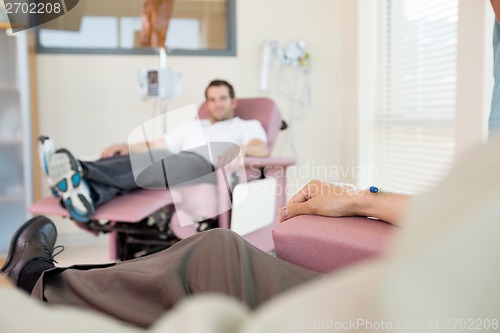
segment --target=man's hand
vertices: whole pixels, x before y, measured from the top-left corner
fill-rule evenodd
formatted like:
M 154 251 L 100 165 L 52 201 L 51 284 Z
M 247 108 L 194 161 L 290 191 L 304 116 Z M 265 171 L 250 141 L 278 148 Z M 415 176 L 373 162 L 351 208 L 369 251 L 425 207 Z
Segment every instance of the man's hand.
M 299 215 L 319 215 L 331 217 L 358 216 L 373 217 L 395 225 L 400 225 L 402 219 L 408 207 L 411 197 L 408 195 L 384 192 L 378 193 L 370 193 L 369 190 L 358 190 L 352 186 L 325 183 L 317 180 L 313 180 L 291 198 L 287 206 L 280 209 L 280 223 L 292 217 Z
M 254 157 L 265 157 L 269 156 L 269 150 L 266 143 L 261 140 L 257 139 L 252 139 L 245 145 L 243 145 L 229 149 L 221 156 L 219 158 L 218 165 L 226 165 L 233 161 L 239 154 L 243 157 L 247 156 Z
M 101 154 L 101 158 L 108 158 L 117 155 L 125 155 L 129 154 L 129 149 L 127 144 L 115 144 L 113 145 L 108 147 L 103 150 Z
M 101 154 L 101 158 L 107 158 L 118 155 L 126 155 L 132 153 L 138 153 L 143 152 L 154 149 L 166 149 L 166 144 L 164 138 L 158 138 L 147 142 L 143 142 L 132 144 L 116 144 L 106 148 Z
M 356 191 L 354 188 L 347 185 L 339 185 L 326 183 L 316 180 L 310 182 L 296 194 L 291 199 L 286 207 L 281 208 L 280 213 L 280 223 L 289 218 L 299 215 L 318 215 L 334 217 L 350 216 L 355 215 L 354 208 L 355 201 L 360 194 L 360 191 Z
M 225 166 L 229 164 L 234 160 L 241 154 L 241 156 L 245 156 L 245 152 L 243 151 L 243 147 L 242 147 L 234 145 L 228 149 L 221 155 L 220 155 L 218 160 L 217 163 L 219 166 Z
M 268 147 L 266 143 L 259 139 L 252 139 L 245 145 L 241 146 L 241 151 L 242 149 L 243 156 L 260 157 L 265 157 L 269 156 L 270 152 Z

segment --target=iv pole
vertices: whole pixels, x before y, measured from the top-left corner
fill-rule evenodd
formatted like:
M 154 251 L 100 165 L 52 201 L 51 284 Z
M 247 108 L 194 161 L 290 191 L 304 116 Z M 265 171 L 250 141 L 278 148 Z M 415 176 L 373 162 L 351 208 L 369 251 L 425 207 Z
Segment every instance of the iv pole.
M 160 99 L 160 111 L 164 118 L 163 125 L 163 133 L 166 133 L 167 129 L 167 119 L 166 114 L 168 110 L 168 99 L 166 95 L 165 88 L 166 80 L 167 60 L 166 47 L 159 47 L 160 65 L 160 78 L 159 76 L 160 88 L 161 86 L 159 95 Z

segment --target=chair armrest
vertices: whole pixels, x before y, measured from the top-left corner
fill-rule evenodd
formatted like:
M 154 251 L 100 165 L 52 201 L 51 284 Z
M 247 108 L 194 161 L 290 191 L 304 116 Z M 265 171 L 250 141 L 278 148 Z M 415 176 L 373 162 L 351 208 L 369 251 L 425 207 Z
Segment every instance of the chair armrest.
M 297 159 L 291 158 L 266 157 L 244 157 L 244 163 L 245 167 L 255 167 L 257 168 L 269 166 L 270 167 L 277 167 L 275 166 L 287 167 L 295 164 Z
M 243 158 L 246 177 L 245 181 L 250 181 L 261 178 L 264 171 L 264 177 L 273 177 L 277 179 L 276 212 L 276 216 L 274 224 L 278 224 L 278 213 L 279 209 L 286 204 L 286 171 L 288 167 L 295 164 L 295 158 L 253 157 L 247 157 Z M 219 211 L 224 213 L 219 214 L 219 226 L 223 228 L 230 228 L 229 211 L 231 204 L 230 200 L 227 196 L 228 190 L 228 186 L 231 182 L 233 173 L 241 172 L 241 163 L 231 163 L 217 170 L 218 183 Z M 267 242 L 269 246 L 261 247 L 261 249 L 269 247 L 268 250 L 272 249 L 271 231 L 274 226 L 269 226 Z
M 295 165 L 297 159 L 291 158 L 286 158 L 264 157 L 243 157 L 243 165 L 246 170 L 259 170 L 262 168 L 281 168 L 285 169 L 290 166 Z M 222 168 L 226 174 L 239 171 L 242 166 L 240 162 L 233 162 L 223 166 Z
M 378 256 L 386 249 L 397 227 L 382 221 L 360 217 L 352 217 L 336 218 L 306 215 L 302 215 L 293 218 L 277 226 L 273 231 L 273 238 L 276 256 L 281 259 L 305 268 L 324 273 L 331 272 L 355 263 Z
M 280 187 L 281 185 L 284 189 L 286 185 L 286 178 L 287 168 L 295 164 L 296 160 L 293 158 L 284 158 L 266 157 L 262 158 L 256 157 L 245 157 L 244 162 L 245 170 L 248 180 L 258 179 L 262 177 L 262 172 L 264 172 L 264 177 L 273 177 L 277 179 Z

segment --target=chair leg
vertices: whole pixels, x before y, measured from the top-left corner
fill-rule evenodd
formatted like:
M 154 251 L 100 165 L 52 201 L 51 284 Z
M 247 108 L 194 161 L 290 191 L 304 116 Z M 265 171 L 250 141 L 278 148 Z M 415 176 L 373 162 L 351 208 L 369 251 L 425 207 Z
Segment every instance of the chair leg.
M 217 217 L 214 218 L 205 220 L 198 223 L 197 231 L 200 232 L 205 231 L 216 228 L 219 228 L 219 225 Z
M 169 226 L 170 221 L 173 214 L 171 207 L 167 207 L 136 223 L 120 222 L 114 222 L 106 224 L 107 232 L 111 232 L 111 241 L 112 251 L 116 260 L 123 261 L 140 257 L 154 253 L 165 249 L 171 246 L 180 240 L 172 231 Z

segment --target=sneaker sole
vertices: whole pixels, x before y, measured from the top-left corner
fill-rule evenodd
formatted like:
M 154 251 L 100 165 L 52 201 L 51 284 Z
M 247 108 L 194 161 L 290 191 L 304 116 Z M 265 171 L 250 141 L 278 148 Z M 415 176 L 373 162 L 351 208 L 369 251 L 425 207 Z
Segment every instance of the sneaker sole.
M 81 212 L 73 206 L 71 199 L 71 198 L 66 199 L 64 205 L 69 212 L 72 218 L 73 218 L 80 222 L 89 222 L 94 211 L 90 202 L 86 199 L 84 195 L 80 194 L 77 194 L 78 198 L 82 204 L 83 204 L 86 209 L 86 212 Z
M 72 188 L 69 192 L 60 192 L 60 189 L 57 189 L 58 183 L 50 190 L 55 191 L 60 193 L 60 196 L 64 196 L 65 193 L 68 197 L 65 199 L 61 199 L 64 201 L 63 205 L 69 212 L 72 218 L 78 221 L 83 222 L 88 222 L 94 212 L 93 206 L 85 196 L 79 193 L 73 193 L 78 190 L 78 189 L 81 184 L 82 178 L 81 174 L 82 172 L 78 162 L 74 157 L 71 152 L 66 149 L 62 148 L 57 150 L 56 153 L 60 153 L 64 154 L 68 157 L 70 165 L 71 170 L 73 175 L 79 174 L 78 181 L 76 186 L 73 177 L 65 178 L 67 182 L 71 180 Z M 86 210 L 84 213 L 75 208 L 71 199 L 71 197 L 77 197 Z
M 14 254 L 16 249 L 17 243 L 17 241 L 21 234 L 22 233 L 30 226 L 35 223 L 42 220 L 46 220 L 53 226 L 56 231 L 56 236 L 57 234 L 57 229 L 55 225 L 50 219 L 45 216 L 39 215 L 41 216 L 36 216 L 32 218 L 23 224 L 16 232 L 13 236 L 10 243 L 9 248 L 8 257 L 7 255 L 6 261 L 0 270 L 2 272 L 4 272 L 11 263 L 13 254 Z
M 38 145 L 39 157 L 41 165 L 42 170 L 44 173 L 46 177 L 47 181 L 48 184 L 52 194 L 56 199 L 60 199 L 60 197 L 59 193 L 53 184 L 51 184 L 52 181 L 49 174 L 48 169 L 48 159 L 47 157 L 48 151 L 46 150 L 51 149 L 46 147 L 45 142 L 46 141 L 51 139 L 47 136 L 40 136 L 38 139 Z
M 38 140 L 39 142 L 39 149 L 42 157 L 41 159 L 42 165 L 41 165 L 44 172 L 48 177 L 48 171 L 47 162 L 46 153 L 44 149 L 44 145 L 43 145 L 46 140 L 49 139 L 47 136 L 40 136 Z

